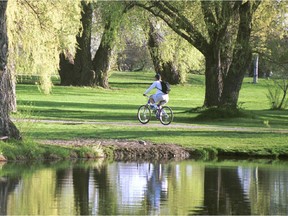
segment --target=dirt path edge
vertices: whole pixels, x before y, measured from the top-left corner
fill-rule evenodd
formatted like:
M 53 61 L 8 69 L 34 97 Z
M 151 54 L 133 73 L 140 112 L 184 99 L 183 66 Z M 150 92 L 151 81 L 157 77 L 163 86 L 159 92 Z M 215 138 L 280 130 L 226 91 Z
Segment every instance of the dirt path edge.
M 171 144 L 156 144 L 149 142 L 141 140 L 137 141 L 125 140 L 116 140 L 118 139 L 111 140 L 89 139 L 78 139 L 74 140 L 46 140 L 41 142 L 42 144 L 46 144 L 64 146 L 74 147 L 85 146 L 99 146 L 103 149 L 105 156 L 111 158 L 111 157 L 115 160 L 123 160 L 121 161 L 130 160 L 168 160 L 172 159 L 181 160 L 191 158 L 192 155 L 197 155 L 197 151 L 193 149 L 188 149 L 183 147 L 179 145 Z

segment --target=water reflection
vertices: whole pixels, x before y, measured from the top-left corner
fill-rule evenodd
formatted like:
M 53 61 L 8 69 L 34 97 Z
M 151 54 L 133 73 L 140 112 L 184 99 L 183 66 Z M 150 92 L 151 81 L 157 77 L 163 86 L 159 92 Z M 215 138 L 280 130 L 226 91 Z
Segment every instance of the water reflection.
M 288 169 L 285 163 L 273 165 L 269 164 L 243 163 L 239 166 L 239 162 L 235 163 L 231 162 L 209 163 L 190 161 L 163 163 L 134 163 L 94 161 L 87 162 L 71 162 L 36 164 L 22 164 L 8 163 L 0 166 L 0 215 L 29 215 L 33 214 L 42 215 L 191 215 L 195 214 L 200 215 L 218 214 L 225 215 L 237 214 L 248 215 L 252 214 L 271 215 L 288 214 Z

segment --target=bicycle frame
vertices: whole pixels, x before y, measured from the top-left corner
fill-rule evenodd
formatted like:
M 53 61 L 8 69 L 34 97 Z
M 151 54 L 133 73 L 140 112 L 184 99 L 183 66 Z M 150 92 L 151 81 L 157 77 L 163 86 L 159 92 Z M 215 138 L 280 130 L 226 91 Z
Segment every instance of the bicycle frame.
M 148 99 L 147 103 L 145 105 L 141 105 L 138 109 L 138 111 L 137 116 L 139 121 L 143 124 L 145 124 L 149 122 L 151 118 L 151 109 L 155 114 L 156 118 L 164 125 L 169 125 L 172 121 L 174 116 L 173 113 L 172 109 L 168 106 L 159 106 L 154 103 L 150 103 L 150 100 L 151 96 L 145 95 Z

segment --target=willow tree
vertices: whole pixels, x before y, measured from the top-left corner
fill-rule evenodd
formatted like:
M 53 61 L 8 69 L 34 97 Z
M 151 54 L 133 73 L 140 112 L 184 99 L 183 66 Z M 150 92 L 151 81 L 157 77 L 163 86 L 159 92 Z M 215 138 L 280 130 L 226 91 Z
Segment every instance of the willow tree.
M 9 114 L 9 89 L 11 89 L 10 84 L 11 86 L 11 76 L 7 68 L 8 43 L 7 30 L 6 17 L 7 1 L 1 1 L 0 4 L 0 60 L 0 136 L 3 137 L 11 137 L 16 139 L 20 139 L 21 138 L 20 134 L 18 130 L 15 126 L 10 119 Z
M 160 46 L 165 42 L 165 34 L 162 29 L 162 32 L 160 27 L 161 26 L 156 24 L 158 23 L 151 19 L 149 19 L 149 34 L 148 45 L 151 56 L 154 66 L 156 73 L 162 74 L 161 75 L 163 80 L 167 81 L 171 84 L 179 84 L 180 82 L 180 74 L 176 65 L 174 59 L 166 60 L 162 58 Z
M 182 38 L 174 32 L 162 21 L 158 19 L 149 18 L 148 46 L 150 51 L 151 56 L 154 66 L 156 72 L 161 74 L 162 78 L 167 81 L 171 84 L 177 84 L 186 82 L 186 76 L 189 71 L 195 70 L 195 71 L 200 69 L 202 63 L 203 55 L 192 46 L 191 46 Z
M 8 20 L 9 50 L 9 59 L 10 65 L 14 65 L 14 75 L 20 74 L 23 75 L 35 75 L 40 77 L 38 83 L 44 93 L 49 93 L 52 87 L 51 76 L 57 74 L 59 66 L 59 53 L 65 50 L 72 54 L 75 54 L 75 48 L 76 40 L 75 36 L 79 31 L 80 25 L 81 27 L 80 18 L 81 8 L 80 1 L 72 1 L 68 0 L 54 1 L 38 0 L 40 1 L 26 0 L 14 0 L 12 1 L 8 1 L 8 10 L 7 8 Z
M 118 39 L 118 35 L 119 27 L 124 15 L 130 8 L 125 6 L 122 2 L 99 2 L 99 8 L 101 12 L 101 16 L 104 23 L 104 29 L 99 47 L 98 48 L 92 62 L 93 69 L 96 75 L 95 79 L 96 85 L 106 88 L 110 86 L 108 81 L 110 68 L 111 67 L 112 53 L 115 46 L 116 40 Z
M 81 23 L 82 25 L 76 37 L 77 42 L 76 51 L 75 57 L 68 52 L 60 54 L 60 64 L 59 73 L 61 80 L 61 85 L 87 86 L 93 85 L 93 81 L 95 78 L 95 74 L 92 70 L 91 55 L 91 36 L 92 26 L 93 10 L 94 10 L 92 2 L 88 2 L 82 1 L 81 4 L 82 9 L 81 14 Z
M 146 11 L 136 7 L 129 11 L 129 16 L 125 16 L 120 28 L 121 30 L 120 35 L 121 39 L 120 44 L 117 48 L 124 51 L 120 52 L 119 64 L 124 60 L 127 65 L 123 67 L 129 69 L 129 65 L 137 60 L 137 58 L 142 59 L 142 63 L 138 64 L 137 71 L 141 71 L 148 62 L 150 70 L 151 66 L 151 62 L 156 73 L 160 73 L 164 79 L 168 81 L 170 84 L 185 83 L 187 73 L 193 70 L 198 71 L 204 68 L 203 65 L 203 55 L 186 41 L 169 28 L 166 23 L 156 17 L 151 16 L 151 14 Z
M 83 28 L 83 33 L 77 35 L 78 47 L 76 53 L 75 59 L 72 59 L 67 56 L 61 55 L 60 68 L 61 83 L 64 85 L 89 86 L 100 86 L 105 88 L 109 87 L 108 79 L 112 57 L 112 52 L 114 48 L 118 35 L 119 26 L 122 18 L 129 8 L 124 6 L 123 2 L 101 2 L 93 3 L 82 1 L 82 7 L 81 20 Z M 101 37 L 100 44 L 96 51 L 95 55 L 92 57 L 91 50 L 95 49 L 94 44 L 91 43 L 91 34 L 96 33 L 91 30 L 97 25 L 98 27 L 95 32 L 101 32 Z M 93 12 L 97 16 L 97 18 L 93 19 Z
M 236 108 L 240 91 L 244 76 L 251 59 L 252 54 L 252 50 L 250 46 L 250 40 L 253 16 L 261 1 L 183 1 L 179 2 L 159 1 L 134 1 L 133 4 L 137 5 L 149 11 L 166 22 L 169 27 L 195 47 L 205 56 L 205 96 L 204 105 L 208 107 L 219 106 L 227 106 Z M 126 3 L 131 5 L 131 2 Z
M 68 49 L 72 54 L 76 42 L 74 38 L 75 32 L 75 26 L 78 32 L 79 26 L 79 20 L 77 17 L 80 13 L 79 1 L 72 4 L 70 0 L 58 1 L 48 1 L 16 0 L 14 1 L 0 1 L 0 7 L 1 22 L 0 31 L 1 35 L 0 42 L 1 53 L 0 60 L 1 61 L 0 72 L 0 135 L 18 139 L 22 138 L 19 131 L 11 121 L 9 115 L 9 104 L 15 91 L 12 90 L 14 78 L 17 74 L 40 75 L 40 83 L 44 92 L 48 93 L 51 89 L 51 83 L 50 76 L 57 71 L 59 61 L 58 57 L 61 50 Z M 8 71 L 7 65 L 12 65 Z

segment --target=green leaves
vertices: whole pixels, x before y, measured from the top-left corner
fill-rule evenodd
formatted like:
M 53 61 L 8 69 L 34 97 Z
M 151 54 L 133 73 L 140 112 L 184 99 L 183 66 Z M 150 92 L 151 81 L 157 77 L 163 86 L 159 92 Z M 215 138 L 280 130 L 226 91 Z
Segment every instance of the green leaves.
M 37 0 L 39 1 L 27 0 L 17 0 L 13 1 L 8 1 L 7 15 L 7 19 L 9 43 L 9 63 L 11 70 L 13 65 L 15 68 L 14 74 L 40 75 L 41 79 L 39 80 L 41 88 L 44 93 L 49 93 L 51 89 L 52 85 L 50 78 L 52 74 L 56 74 L 58 69 L 59 61 L 59 53 L 63 50 L 67 50 L 71 53 L 75 52 L 76 37 L 81 27 L 80 18 L 81 8 L 80 1 L 73 1 L 67 0 L 55 1 Z

